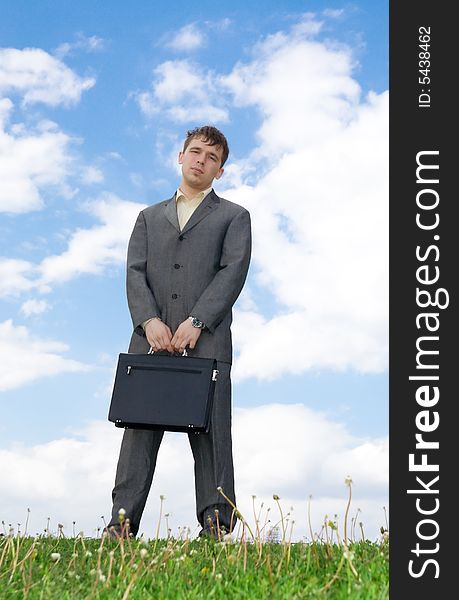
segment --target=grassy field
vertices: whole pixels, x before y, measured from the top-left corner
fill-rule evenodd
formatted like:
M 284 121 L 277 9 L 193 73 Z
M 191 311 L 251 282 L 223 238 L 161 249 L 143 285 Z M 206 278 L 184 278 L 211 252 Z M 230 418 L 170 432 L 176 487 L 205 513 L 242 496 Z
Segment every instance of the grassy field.
M 145 542 L 138 540 L 85 539 L 81 536 L 72 539 L 45 537 L 7 537 L 0 540 L 0 597 L 11 599 L 79 599 L 99 598 L 142 599 L 149 598 L 282 599 L 323 598 L 375 600 L 388 598 L 388 543 L 357 542 L 347 545 L 316 543 L 312 544 L 298 543 L 291 544 L 271 543 L 257 544 L 240 541 L 233 543 L 221 543 L 211 540 L 174 539 Z
M 96 538 L 53 536 L 48 534 L 40 536 L 7 535 L 0 538 L 0 598 L 17 599 L 125 599 L 165 598 L 170 599 L 224 598 L 229 599 L 285 599 L 318 598 L 377 600 L 388 598 L 388 541 L 372 542 L 368 540 L 344 544 L 328 541 L 305 543 L 249 541 L 245 535 L 233 542 L 220 542 L 205 538 L 192 540 L 186 537 L 151 540 Z
M 349 484 L 349 498 L 341 539 L 336 524 L 325 517 L 321 532 L 312 536 L 309 541 L 291 542 L 293 520 L 288 534 L 288 518 L 284 519 L 277 495 L 272 498 L 278 503 L 281 516 L 278 526 L 272 527 L 267 534 L 256 517 L 253 530 L 236 508 L 239 523 L 230 542 L 205 538 L 190 539 L 188 529 L 177 537 L 160 538 L 158 526 L 155 539 L 101 536 L 87 539 L 82 533 L 67 538 L 61 525 L 56 533 L 49 532 L 49 525 L 41 535 L 31 536 L 11 529 L 0 536 L 0 598 L 37 600 L 142 599 L 262 599 L 285 600 L 325 598 L 330 599 L 381 600 L 388 598 L 389 545 L 387 528 L 383 528 L 380 541 L 365 540 L 362 523 L 359 532 L 360 541 L 356 539 L 356 518 L 351 521 L 351 528 L 346 528 L 352 489 Z M 124 531 L 128 531 L 129 523 L 120 513 L 120 523 Z

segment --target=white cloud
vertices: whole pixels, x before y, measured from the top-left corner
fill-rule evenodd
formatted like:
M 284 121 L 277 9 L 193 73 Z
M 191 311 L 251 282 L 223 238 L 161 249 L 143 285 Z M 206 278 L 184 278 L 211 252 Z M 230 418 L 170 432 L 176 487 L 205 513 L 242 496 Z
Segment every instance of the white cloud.
M 218 107 L 209 104 L 205 104 L 200 106 L 180 106 L 172 107 L 168 110 L 168 114 L 171 119 L 177 122 L 182 123 L 196 122 L 215 123 L 224 122 L 228 121 L 228 116 L 227 111 Z
M 67 281 L 82 274 L 101 274 L 107 266 L 123 264 L 126 258 L 127 244 L 138 213 L 146 206 L 141 204 L 123 200 L 112 194 L 105 193 L 98 200 L 87 203 L 86 208 L 101 224 L 89 229 L 79 229 L 71 234 L 66 251 L 61 254 L 46 257 L 38 267 L 41 276 L 40 283 L 47 285 L 54 283 Z
M 21 312 L 27 317 L 34 315 L 42 314 L 50 308 L 49 303 L 45 300 L 30 299 L 23 303 L 21 307 Z
M 268 377 L 285 372 L 300 372 L 306 369 L 355 369 L 362 372 L 382 372 L 387 366 L 388 256 L 387 172 L 387 97 L 372 95 L 359 110 L 356 119 L 336 134 L 310 148 L 305 144 L 296 151 L 286 152 L 276 165 L 254 186 L 228 190 L 226 196 L 251 210 L 254 236 L 253 286 L 268 290 L 279 306 L 278 313 L 268 320 L 255 312 L 239 313 L 234 323 L 235 343 L 239 353 L 234 373 L 239 377 L 257 376 Z M 255 359 L 264 348 L 271 348 L 260 366 Z
M 229 18 L 225 17 L 217 21 L 205 21 L 205 26 L 215 30 L 218 32 L 222 32 L 226 31 L 230 28 L 233 23 L 233 21 Z
M 132 172 L 134 173 L 130 173 L 129 178 L 132 183 L 135 187 L 142 188 L 143 184 L 144 186 L 144 181 L 143 176 L 139 173 L 138 173 Z
M 323 26 L 323 22 L 318 20 L 316 14 L 311 12 L 308 12 L 303 14 L 301 19 L 297 23 L 293 25 L 291 34 L 309 37 L 312 37 L 316 35 L 322 30 Z M 325 10 L 324 12 L 324 16 L 327 16 Z
M 383 506 L 387 506 L 388 466 L 387 440 L 363 440 L 352 437 L 342 426 L 303 405 L 278 404 L 248 409 L 235 409 L 233 421 L 233 444 L 238 507 L 253 526 L 252 495 L 256 495 L 258 507 L 263 500 L 266 509 L 270 505 L 271 525 L 280 519 L 272 494 L 280 495 L 284 515 L 293 505 L 295 522 L 293 540 L 309 535 L 307 524 L 307 504 L 309 496 L 313 496 L 311 508 L 314 532 L 319 532 L 325 515 L 337 514 L 341 537 L 348 490 L 344 484 L 345 477 L 350 474 L 354 482 L 351 515 L 359 508 L 363 510 L 359 518 L 364 524 L 367 537 L 377 539 L 379 527 L 384 523 Z M 1 518 L 8 522 L 23 522 L 27 507 L 31 508 L 31 529 L 33 533 L 43 528 L 49 515 L 55 523 L 62 522 L 70 534 L 73 520 L 77 522 L 77 531 L 83 529 L 87 535 L 93 535 L 102 515 L 109 519 L 111 506 L 110 499 L 122 432 L 106 422 L 92 422 L 79 434 L 30 447 L 18 445 L 0 451 L 2 510 Z M 188 526 L 197 534 L 192 455 L 186 435 L 166 433 L 159 453 L 157 468 L 141 528 L 150 538 L 155 535 L 159 509 L 159 494 L 166 495 L 164 511 L 170 513 L 169 525 L 176 536 L 179 527 Z M 160 533 L 165 534 L 164 522 Z
M 252 377 L 269 378 L 288 372 L 299 373 L 308 369 L 355 369 L 362 372 L 381 372 L 387 367 L 388 259 L 388 95 L 371 93 L 362 100 L 359 84 L 352 78 L 353 58 L 350 48 L 330 42 L 324 43 L 304 38 L 310 36 L 296 28 L 290 36 L 280 31 L 258 45 L 258 51 L 251 62 L 237 65 L 221 82 L 233 95 L 237 107 L 256 107 L 264 118 L 257 133 L 260 143 L 250 156 L 230 165 L 228 188 L 221 194 L 251 211 L 254 241 L 250 288 L 276 301 L 277 309 L 272 317 L 266 318 L 261 310 L 237 311 L 233 327 L 237 357 L 234 373 L 236 378 Z
M 23 260 L 0 257 L 0 298 L 8 296 L 16 296 L 22 293 L 30 290 L 35 287 L 35 282 L 31 279 L 35 270 L 35 266 L 30 262 Z
M 323 11 L 323 15 L 329 18 L 331 18 L 336 19 L 341 17 L 345 14 L 345 10 L 343 9 L 326 9 Z
M 162 103 L 169 102 L 176 102 L 182 100 L 190 93 L 203 95 L 198 89 L 203 85 L 204 81 L 198 70 L 193 67 L 191 62 L 184 60 L 180 61 L 168 61 L 161 64 L 153 71 L 158 78 L 158 80 L 154 87 L 154 93 L 157 100 Z M 197 91 L 190 92 L 194 89 Z
M 153 91 L 142 92 L 135 95 L 142 112 L 148 117 L 152 117 L 161 111 L 171 119 L 180 123 L 193 121 L 224 122 L 228 121 L 228 110 L 221 105 L 222 102 L 215 87 L 213 75 L 209 73 L 203 77 L 201 67 L 188 60 L 179 60 L 175 61 L 167 61 L 157 66 L 154 71 Z
M 102 171 L 98 168 L 93 166 L 87 166 L 82 168 L 81 177 L 82 182 L 86 185 L 88 185 L 100 183 L 104 180 L 104 176 Z
M 32 103 L 41 102 L 54 106 L 62 104 L 66 105 L 78 103 L 82 93 L 95 85 L 95 78 L 82 78 L 77 75 L 61 61 L 39 48 L 26 48 L 22 50 L 11 48 L 2 48 L 0 52 L 0 93 L 20 93 L 23 97 L 23 104 L 27 105 Z
M 68 350 L 68 346 L 58 341 L 40 339 L 32 335 L 25 326 L 15 326 L 11 319 L 0 323 L 0 361 L 3 371 L 0 383 L 0 391 L 4 391 L 17 388 L 41 378 L 54 376 L 60 373 L 75 372 L 81 372 L 89 370 L 89 366 L 71 359 L 64 358 L 61 354 Z
M 106 43 L 104 39 L 96 36 L 86 36 L 81 32 L 76 34 L 76 42 L 66 42 L 60 45 L 54 52 L 55 56 L 61 59 L 62 58 L 72 53 L 76 50 L 81 50 L 90 53 L 101 51 L 105 49 Z
M 123 200 L 110 193 L 104 193 L 96 200 L 87 203 L 82 207 L 93 216 L 100 224 L 88 229 L 79 229 L 69 234 L 68 247 L 63 253 L 56 255 L 49 255 L 37 265 L 27 261 L 0 257 L 0 297 L 13 296 L 35 289 L 43 293 L 49 292 L 52 285 L 68 281 L 83 274 L 102 274 L 108 267 L 123 265 L 126 259 L 127 244 L 138 214 L 146 205 Z M 44 307 L 43 302 L 29 301 L 24 304 L 22 310 L 28 316 L 39 307 Z
M 8 98 L 0 99 L 0 178 L 2 182 L 0 189 L 0 212 L 22 213 L 43 208 L 43 201 L 41 191 L 51 186 L 57 187 L 61 194 L 70 195 L 66 182 L 69 175 L 72 159 L 69 148 L 72 140 L 69 136 L 60 131 L 55 124 L 49 121 L 40 121 L 34 129 L 28 130 L 22 123 L 8 128 L 10 115 L 13 104 Z
M 106 160 L 111 160 L 120 161 L 125 163 L 126 161 L 120 153 L 113 151 L 107 153 L 106 154 L 103 158 Z
M 282 33 L 271 36 L 258 46 L 257 58 L 247 64 L 238 64 L 229 75 L 221 78 L 221 84 L 233 94 L 235 104 L 239 107 L 256 106 L 263 116 L 263 122 L 257 133 L 261 143 L 257 151 L 263 158 L 270 157 L 273 162 L 287 152 L 296 152 L 304 148 L 314 148 L 317 144 L 341 134 L 347 123 L 355 117 L 360 97 L 360 86 L 351 76 L 352 64 L 352 55 L 349 47 L 329 48 L 323 43 L 311 40 L 305 40 L 300 36 L 289 36 Z
M 235 347 L 237 352 L 234 364 L 234 381 L 250 378 L 273 380 L 285 374 L 300 374 L 307 370 L 321 370 L 342 371 L 354 369 L 366 373 L 380 372 L 385 366 L 387 347 L 378 345 L 378 338 L 383 337 L 385 332 L 365 330 L 365 324 L 358 320 L 343 322 L 332 314 L 323 314 L 313 317 L 306 311 L 297 310 L 287 314 L 280 314 L 266 320 L 260 313 L 253 311 L 236 311 L 233 329 Z
M 0 190 L 0 212 L 22 213 L 43 208 L 43 190 L 50 186 L 55 186 L 62 197 L 71 197 L 73 193 L 67 183 L 74 161 L 70 151 L 70 144 L 76 141 L 60 131 L 57 125 L 49 120 L 42 119 L 33 127 L 17 122 L 10 125 L 11 114 L 14 106 L 10 98 L 0 98 L 0 179 L 2 183 Z M 26 107 L 30 104 L 40 102 L 53 106 L 76 104 L 80 99 L 82 92 L 92 87 L 96 81 L 91 78 L 81 78 L 61 61 L 40 49 L 28 48 L 21 50 L 13 48 L 2 48 L 0 52 L 0 94 L 19 95 L 22 99 L 22 105 Z M 85 167 L 82 172 L 83 182 L 90 183 L 101 180 L 101 172 L 91 167 Z
M 203 46 L 205 42 L 205 38 L 202 32 L 198 28 L 196 24 L 192 23 L 184 26 L 177 32 L 171 38 L 165 45 L 170 48 L 177 51 L 188 51 L 196 49 Z

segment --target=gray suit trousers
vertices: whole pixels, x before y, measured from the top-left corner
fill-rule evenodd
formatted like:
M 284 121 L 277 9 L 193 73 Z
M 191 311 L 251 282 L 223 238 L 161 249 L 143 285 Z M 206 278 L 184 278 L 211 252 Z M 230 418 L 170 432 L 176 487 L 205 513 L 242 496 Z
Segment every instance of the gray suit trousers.
M 223 362 L 216 362 L 219 373 L 216 385 L 209 433 L 187 433 L 194 459 L 196 506 L 196 516 L 202 527 L 208 526 L 208 515 L 215 522 L 215 507 L 219 510 L 219 521 L 229 532 L 233 507 L 217 492 L 217 487 L 221 486 L 225 494 L 236 504 L 234 485 L 234 473 L 232 451 L 231 422 L 231 383 L 230 378 L 231 364 Z M 135 536 L 138 532 L 141 518 L 151 486 L 156 465 L 157 456 L 164 432 L 151 430 L 126 429 L 123 437 L 112 496 L 113 502 L 112 517 L 108 527 L 119 525 L 118 514 L 121 508 L 126 510 L 125 518 L 130 518 L 130 530 Z M 234 529 L 237 517 L 233 516 L 232 524 Z

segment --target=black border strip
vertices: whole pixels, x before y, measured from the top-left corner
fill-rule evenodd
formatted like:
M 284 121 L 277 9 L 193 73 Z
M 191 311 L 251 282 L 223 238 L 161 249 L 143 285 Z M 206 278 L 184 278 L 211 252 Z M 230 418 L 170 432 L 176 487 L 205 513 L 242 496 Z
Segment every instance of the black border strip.
M 456 597 L 455 558 L 457 541 L 455 480 L 458 469 L 454 463 L 459 454 L 456 443 L 459 433 L 455 417 L 457 397 L 454 375 L 458 371 L 458 349 L 454 347 L 459 328 L 457 322 L 457 268 L 455 263 L 459 254 L 456 244 L 459 228 L 454 219 L 455 205 L 459 203 L 452 182 L 458 152 L 454 149 L 457 126 L 452 89 L 455 83 L 453 17 L 448 10 L 452 5 L 445 2 L 391 0 L 390 7 L 390 599 L 437 599 Z

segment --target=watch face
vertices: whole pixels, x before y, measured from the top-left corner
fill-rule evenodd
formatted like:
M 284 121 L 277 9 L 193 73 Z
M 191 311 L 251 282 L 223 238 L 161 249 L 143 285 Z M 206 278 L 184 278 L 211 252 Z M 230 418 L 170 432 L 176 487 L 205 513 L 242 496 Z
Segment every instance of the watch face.
M 197 318 L 193 317 L 192 320 L 192 326 L 197 328 L 201 328 L 203 327 L 203 323 L 199 320 Z

